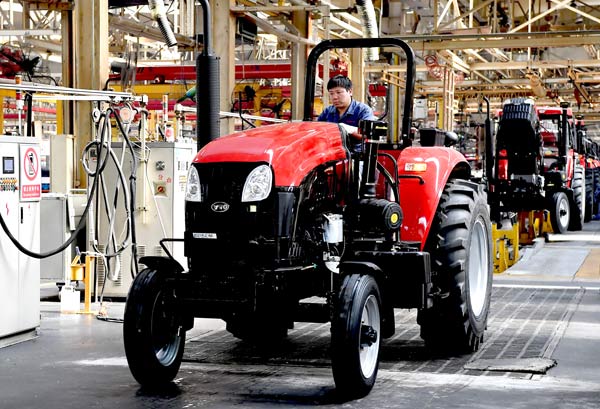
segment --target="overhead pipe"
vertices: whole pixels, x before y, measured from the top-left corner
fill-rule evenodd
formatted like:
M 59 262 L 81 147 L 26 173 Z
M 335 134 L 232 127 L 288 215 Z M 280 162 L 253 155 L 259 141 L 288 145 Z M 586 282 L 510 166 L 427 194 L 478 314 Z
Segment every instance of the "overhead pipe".
M 165 43 L 170 47 L 177 45 L 177 41 L 168 21 L 164 4 L 164 0 L 148 0 L 148 5 L 151 12 L 153 18 L 158 24 L 158 26 L 165 40 Z
M 371 0 L 356 0 L 356 6 L 362 22 L 364 36 L 368 38 L 375 38 L 379 37 L 379 33 L 375 11 L 373 4 Z M 366 51 L 366 57 L 368 61 L 375 61 L 379 60 L 379 48 L 368 48 Z

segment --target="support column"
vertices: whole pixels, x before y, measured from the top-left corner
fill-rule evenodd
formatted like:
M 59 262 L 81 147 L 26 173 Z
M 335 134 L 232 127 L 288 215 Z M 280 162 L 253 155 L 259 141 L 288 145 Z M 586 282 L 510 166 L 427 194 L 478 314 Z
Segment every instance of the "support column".
M 303 119 L 303 108 L 305 80 L 306 69 L 308 49 L 307 45 L 295 42 L 292 46 L 291 71 L 291 115 L 292 120 L 299 120 Z M 292 11 L 292 23 L 298 30 L 298 36 L 309 39 L 311 31 L 311 22 L 309 13 L 304 11 Z
M 453 131 L 454 110 L 453 112 L 454 92 L 455 85 L 454 80 L 454 72 L 451 67 L 445 65 L 444 69 L 443 86 L 443 98 L 442 105 L 443 103 L 442 118 L 441 129 L 447 131 Z
M 72 13 L 73 21 L 73 48 L 72 58 L 70 62 L 74 68 L 74 87 L 79 88 L 98 90 L 103 89 L 109 74 L 108 19 L 108 2 L 104 0 L 88 0 L 76 2 Z M 74 105 L 74 120 L 73 129 L 75 137 L 75 151 L 79 158 L 86 143 L 93 139 L 94 129 L 91 117 L 92 103 L 79 101 Z M 80 187 L 85 187 L 86 181 L 83 172 L 78 168 L 76 184 Z
M 213 34 L 213 46 L 215 55 L 220 58 L 220 111 L 229 111 L 231 108 L 230 104 L 231 95 L 233 91 L 235 83 L 235 28 L 236 30 L 235 18 L 230 11 L 231 7 L 235 6 L 235 0 L 218 0 L 210 2 L 212 8 Z M 225 135 L 234 132 L 234 118 L 223 118 L 221 121 L 221 135 Z
M 63 61 L 73 62 L 73 10 L 61 11 L 61 35 L 62 57 Z M 56 104 L 62 106 L 61 115 L 62 129 L 57 128 L 57 134 L 74 134 L 73 113 L 74 105 L 73 101 L 57 101 Z M 74 74 L 73 69 L 74 65 L 71 63 L 62 63 L 62 85 L 68 87 L 74 87 Z M 57 110 L 57 116 L 59 115 Z M 58 116 L 57 121 L 58 124 Z
M 353 84 L 353 95 L 354 99 L 361 102 L 365 102 L 366 97 L 365 91 L 364 68 L 364 49 L 356 48 L 350 49 L 351 72 L 349 73 L 349 77 Z

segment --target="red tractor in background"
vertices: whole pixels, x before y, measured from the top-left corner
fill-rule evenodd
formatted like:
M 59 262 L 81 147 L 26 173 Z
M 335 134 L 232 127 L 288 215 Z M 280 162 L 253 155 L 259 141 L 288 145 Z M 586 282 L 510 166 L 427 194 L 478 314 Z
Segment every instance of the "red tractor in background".
M 580 145 L 576 136 L 572 111 L 567 107 L 536 107 L 532 99 L 516 98 L 504 104 L 496 135 L 492 177 L 488 177 L 493 219 L 502 220 L 502 214 L 514 213 L 527 214 L 527 212 L 549 210 L 552 228 L 555 233 L 563 233 L 569 230 L 582 230 L 585 202 L 584 170 L 578 150 Z
M 599 199 L 596 195 L 596 191 L 600 189 L 600 148 L 598 144 L 587 137 L 587 131 L 582 116 L 577 118 L 576 130 L 577 128 L 578 138 L 581 142 L 581 153 L 582 165 L 585 169 L 585 210 L 584 221 L 588 222 L 592 220 L 593 216 L 598 214 Z
M 215 139 L 199 151 L 188 173 L 186 200 L 186 232 L 183 240 L 188 261 L 187 270 L 171 257 L 143 257 L 138 261 L 146 267 L 136 276 L 127 299 L 124 318 L 124 344 L 129 367 L 136 380 L 143 385 L 158 385 L 170 382 L 178 372 L 182 358 L 186 331 L 192 328 L 195 316 L 224 319 L 228 331 L 245 342 L 268 343 L 284 338 L 296 322 L 331 322 L 331 361 L 336 388 L 347 399 L 367 395 L 376 381 L 381 344 L 395 333 L 394 308 L 416 308 L 424 345 L 449 353 L 469 353 L 477 350 L 483 339 L 489 313 L 493 270 L 490 215 L 484 185 L 470 181 L 470 168 L 463 155 L 451 148 L 440 146 L 413 146 L 410 132 L 415 70 L 413 50 L 400 39 L 361 38 L 323 41 L 314 48 L 308 57 L 303 121 L 256 128 Z M 395 47 L 404 54 L 407 66 L 406 83 L 399 135 L 392 135 L 385 121 L 363 121 L 360 125 L 363 137 L 361 152 L 352 151 L 349 136 L 339 124 L 312 121 L 316 68 L 319 55 L 331 48 Z

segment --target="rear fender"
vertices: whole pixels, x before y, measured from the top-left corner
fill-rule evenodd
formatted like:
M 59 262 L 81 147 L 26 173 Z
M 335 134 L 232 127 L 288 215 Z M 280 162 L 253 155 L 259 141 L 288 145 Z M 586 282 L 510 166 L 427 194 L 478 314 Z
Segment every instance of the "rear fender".
M 170 273 L 180 273 L 184 271 L 184 269 L 177 261 L 173 259 L 168 257 L 158 256 L 144 256 L 139 259 L 139 263 L 144 265 L 159 272 Z
M 470 179 L 470 166 L 462 154 L 452 148 L 436 147 L 409 147 L 402 151 L 398 160 L 398 172 L 400 179 L 400 202 L 404 216 L 401 232 L 401 237 L 403 241 L 421 242 L 420 248 L 423 249 L 444 188 L 449 179 L 455 177 L 465 179 Z M 427 168 L 423 171 L 411 170 L 417 163 L 425 163 Z

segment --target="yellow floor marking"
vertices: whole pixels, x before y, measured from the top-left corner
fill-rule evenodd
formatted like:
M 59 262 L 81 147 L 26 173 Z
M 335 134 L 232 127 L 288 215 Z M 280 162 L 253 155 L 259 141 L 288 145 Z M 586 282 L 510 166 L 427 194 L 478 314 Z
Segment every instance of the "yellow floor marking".
M 600 249 L 594 247 L 590 252 L 575 275 L 576 278 L 596 279 L 600 279 Z

